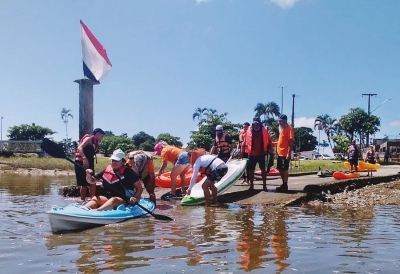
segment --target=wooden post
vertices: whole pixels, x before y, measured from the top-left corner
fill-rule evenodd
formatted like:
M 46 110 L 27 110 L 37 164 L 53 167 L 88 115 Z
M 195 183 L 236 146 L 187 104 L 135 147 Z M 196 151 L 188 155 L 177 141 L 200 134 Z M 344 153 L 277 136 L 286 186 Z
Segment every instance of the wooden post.
M 100 83 L 96 82 L 89 79 L 81 79 L 73 81 L 79 84 L 79 140 L 86 134 L 91 134 L 93 131 L 93 85 Z

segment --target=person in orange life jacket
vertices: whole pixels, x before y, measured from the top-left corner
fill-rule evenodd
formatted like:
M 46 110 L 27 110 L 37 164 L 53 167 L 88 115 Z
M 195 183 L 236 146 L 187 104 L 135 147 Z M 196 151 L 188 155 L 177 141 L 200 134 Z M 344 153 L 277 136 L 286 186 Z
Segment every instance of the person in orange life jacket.
M 250 126 L 250 123 L 246 122 L 243 125 L 243 129 L 240 130 L 239 135 L 239 141 L 237 147 L 237 149 L 242 150 L 242 146 L 246 132 Z M 244 183 L 249 184 L 248 175 L 249 174 L 248 165 L 246 165 L 246 172 L 243 174 L 242 179 L 243 177 L 242 183 Z M 248 159 L 248 153 L 244 152 L 242 154 L 242 158 L 244 158 Z
M 185 187 L 185 175 L 187 171 L 191 168 L 190 161 L 189 157 L 187 152 L 180 148 L 173 146 L 168 145 L 165 141 L 161 141 L 155 145 L 154 150 L 155 150 L 154 155 L 160 155 L 162 159 L 162 165 L 159 170 L 156 174 L 156 176 L 160 176 L 164 171 L 167 166 L 168 162 L 174 164 L 170 174 L 171 182 L 171 195 L 165 198 L 168 199 L 177 199 L 176 192 L 176 183 L 178 174 L 180 176 L 182 193 L 184 193 Z
M 149 199 L 156 205 L 156 198 L 154 190 L 155 190 L 155 172 L 154 163 L 152 157 L 143 151 L 133 151 L 128 154 L 128 160 L 127 162 L 134 171 L 138 174 L 142 181 L 149 195 Z
M 242 146 L 242 152 L 249 154 L 248 169 L 249 169 L 248 178 L 250 182 L 250 190 L 254 190 L 254 173 L 257 162 L 261 171 L 263 183 L 263 189 L 267 192 L 266 179 L 267 174 L 266 169 L 265 155 L 273 153 L 272 148 L 272 144 L 270 136 L 266 128 L 262 125 L 259 117 L 254 117 L 251 128 L 248 130 L 246 132 Z
M 278 119 L 279 127 L 279 132 L 280 132 L 278 140 L 276 144 L 277 156 L 278 154 L 277 163 L 277 168 L 279 172 L 282 179 L 282 185 L 276 188 L 276 192 L 288 192 L 288 181 L 289 173 L 288 171 L 291 158 L 294 136 L 294 131 L 292 127 L 288 125 L 287 120 L 287 115 L 281 114 Z
M 218 158 L 222 159 L 225 163 L 230 157 L 230 151 L 234 148 L 233 145 L 232 140 L 230 135 L 223 132 L 223 128 L 222 125 L 217 125 L 216 128 L 216 135 L 215 139 L 214 144 L 210 150 L 210 154 L 213 154 L 215 149 L 217 149 L 218 154 Z
M 193 174 L 190 181 L 190 184 L 186 192 L 186 194 L 190 196 L 192 189 L 196 183 L 196 179 L 198 172 L 206 174 L 207 178 L 203 184 L 202 183 L 202 188 L 204 192 L 206 206 L 210 206 L 210 190 L 211 190 L 213 201 L 216 205 L 218 203 L 217 196 L 217 188 L 215 187 L 215 183 L 220 181 L 223 176 L 228 172 L 228 168 L 225 162 L 219 158 L 215 156 L 211 155 L 202 155 L 196 159 L 193 168 Z M 189 156 L 190 158 L 190 151 Z
M 126 206 L 128 203 L 135 203 L 140 199 L 143 189 L 140 178 L 126 163 L 125 158 L 125 153 L 120 149 L 115 150 L 110 158 L 111 162 L 104 170 L 97 174 L 93 175 L 93 170 L 89 169 L 86 170 L 86 180 L 91 184 L 95 184 L 98 182 L 102 182 L 106 189 L 110 192 L 111 196 L 110 197 L 100 196 L 93 196 L 85 205 L 90 208 L 100 210 L 112 209 L 117 207 L 122 204 Z M 115 174 L 118 173 L 120 178 Z
M 90 169 L 94 170 L 94 161 L 96 154 L 99 150 L 99 143 L 102 139 L 105 133 L 102 129 L 97 128 L 93 131 L 93 135 L 85 134 L 81 139 L 77 148 L 75 155 L 75 161 L 78 165 L 82 166 L 86 169 L 90 168 Z M 86 180 L 86 175 L 85 170 L 75 165 L 75 172 L 77 184 L 80 188 L 80 197 L 83 202 L 86 198 L 87 188 L 89 186 L 89 192 L 90 198 L 94 196 L 96 189 L 96 185 L 89 185 Z

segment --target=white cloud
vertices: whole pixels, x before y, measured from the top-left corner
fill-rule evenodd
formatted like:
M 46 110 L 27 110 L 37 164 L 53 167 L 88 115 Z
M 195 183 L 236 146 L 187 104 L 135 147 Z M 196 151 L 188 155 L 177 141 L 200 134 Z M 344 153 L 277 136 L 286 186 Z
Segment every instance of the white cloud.
M 294 119 L 294 124 L 296 128 L 299 127 L 307 127 L 312 129 L 314 128 L 314 124 L 315 118 L 299 117 Z
M 197 0 L 195 1 L 199 4 L 207 2 L 211 2 L 213 0 Z
M 288 9 L 292 8 L 295 4 L 295 3 L 301 1 L 299 0 L 269 0 L 273 3 L 277 5 L 281 8 L 284 9 Z
M 390 122 L 389 125 L 395 127 L 399 127 L 400 125 L 400 121 L 392 121 L 394 122 Z

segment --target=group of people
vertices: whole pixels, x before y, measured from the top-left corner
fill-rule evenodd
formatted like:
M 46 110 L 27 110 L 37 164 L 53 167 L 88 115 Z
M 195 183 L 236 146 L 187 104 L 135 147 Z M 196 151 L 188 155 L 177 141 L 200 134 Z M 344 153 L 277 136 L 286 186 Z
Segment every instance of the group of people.
M 160 156 L 162 160 L 162 165 L 156 173 L 152 154 L 141 150 L 129 152 L 127 156 L 121 149 L 115 150 L 110 158 L 110 164 L 99 173 L 95 173 L 94 164 L 99 148 L 99 144 L 105 133 L 102 129 L 96 128 L 92 134 L 87 134 L 81 138 L 75 156 L 75 169 L 77 184 L 80 188 L 80 197 L 82 201 L 86 201 L 87 189 L 88 187 L 90 199 L 85 205 L 90 208 L 100 210 L 114 208 L 121 204 L 136 203 L 143 193 L 142 181 L 151 201 L 156 204 L 155 187 L 155 177 L 163 174 L 169 162 L 174 164 L 170 174 L 171 180 L 171 190 L 170 195 L 164 198 L 171 199 L 181 198 L 177 196 L 177 177 L 180 176 L 181 188 L 181 193 L 189 195 L 196 182 L 198 171 L 207 177 L 202 186 L 207 207 L 212 203 L 217 203 L 217 189 L 215 185 L 228 171 L 227 163 L 234 157 L 240 156 L 248 158 L 245 181 L 249 183 L 250 190 L 254 190 L 254 173 L 257 163 L 262 172 L 263 190 L 267 191 L 266 180 L 268 159 L 274 159 L 274 146 L 276 146 L 277 160 L 277 167 L 282 177 L 282 185 L 275 189 L 279 192 L 288 192 L 288 170 L 291 157 L 294 134 L 293 128 L 287 124 L 287 115 L 280 115 L 279 120 L 279 138 L 277 142 L 272 142 L 268 131 L 262 124 L 260 118 L 254 118 L 252 124 L 244 123 L 244 127 L 240 134 L 240 141 L 236 149 L 234 148 L 231 135 L 224 133 L 222 125 L 217 125 L 215 141 L 208 154 L 198 155 L 194 158 L 191 151 L 187 152 L 181 148 L 170 145 L 163 141 L 158 142 L 154 148 L 154 155 Z M 108 192 L 108 196 L 96 195 L 96 184 L 101 182 Z M 185 175 L 190 168 L 194 170 L 188 188 L 185 187 Z
M 347 152 L 348 160 L 350 164 L 350 172 L 358 172 L 358 163 L 360 158 L 362 157 L 361 152 L 359 148 L 356 144 L 355 140 L 352 140 L 349 147 L 348 148 Z M 374 164 L 379 163 L 379 153 L 375 152 L 374 145 L 370 145 L 368 151 L 367 151 L 363 160 L 368 163 Z M 372 169 L 368 169 L 367 172 L 367 176 L 372 176 Z

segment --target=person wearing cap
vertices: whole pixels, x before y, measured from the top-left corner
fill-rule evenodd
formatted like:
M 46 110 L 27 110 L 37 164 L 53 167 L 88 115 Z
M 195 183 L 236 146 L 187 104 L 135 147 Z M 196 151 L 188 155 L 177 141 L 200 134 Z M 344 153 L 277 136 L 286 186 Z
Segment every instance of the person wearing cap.
M 150 153 L 140 150 L 136 150 L 138 151 L 133 151 L 128 154 L 128 159 L 127 164 L 138 174 L 142 181 L 149 195 L 149 199 L 156 205 L 156 196 L 154 191 L 155 189 L 155 169 L 152 155 Z
M 181 184 L 181 192 L 184 193 L 185 191 L 185 178 L 186 172 L 191 168 L 190 160 L 187 152 L 180 148 L 174 146 L 168 145 L 165 141 L 161 141 L 155 145 L 154 150 L 155 150 L 154 155 L 160 155 L 162 159 L 162 165 L 156 174 L 156 176 L 160 176 L 163 173 L 169 162 L 174 165 L 172 169 L 170 174 L 171 182 L 171 195 L 165 197 L 165 199 L 179 199 L 176 194 L 176 186 L 177 176 L 180 176 Z
M 287 123 L 287 117 L 285 114 L 281 114 L 278 119 L 279 127 L 279 132 L 280 132 L 278 140 L 276 144 L 276 149 L 278 157 L 277 158 L 277 168 L 279 172 L 282 179 L 282 185 L 276 188 L 276 192 L 288 192 L 288 181 L 289 173 L 288 171 L 291 158 L 294 136 L 294 131 L 292 127 Z
M 245 136 L 246 132 L 249 128 L 250 127 L 250 123 L 246 122 L 244 124 L 243 122 L 243 127 L 240 131 L 239 134 L 239 141 L 237 147 L 237 149 L 242 150 L 242 146 Z M 242 181 L 243 185 L 244 183 L 249 184 L 248 176 L 249 172 L 248 169 L 248 165 L 246 165 L 246 172 L 243 174 L 242 179 L 243 179 Z M 248 154 L 245 152 L 242 153 L 242 158 L 244 158 L 248 159 Z
M 273 153 L 272 148 L 272 144 L 271 140 L 270 135 L 265 127 L 263 126 L 259 117 L 254 117 L 250 129 L 246 131 L 242 145 L 242 153 L 247 153 L 249 158 L 248 163 L 248 179 L 250 183 L 250 190 L 254 190 L 254 173 L 256 165 L 258 164 L 261 171 L 262 178 L 263 182 L 263 190 L 267 191 L 266 180 L 267 175 L 266 168 L 265 155 Z
M 82 201 L 85 201 L 87 192 L 87 188 L 89 187 L 89 192 L 90 198 L 94 196 L 96 189 L 96 185 L 89 185 L 86 179 L 86 172 L 78 166 L 83 166 L 86 169 L 90 168 L 90 169 L 94 170 L 94 160 L 99 150 L 99 143 L 102 139 L 105 133 L 101 128 L 97 128 L 93 130 L 93 134 L 85 134 L 79 142 L 77 149 L 75 153 L 75 163 L 79 164 L 75 166 L 75 172 L 77 184 L 80 188 L 80 197 Z
M 110 158 L 111 162 L 104 170 L 99 173 L 94 175 L 93 170 L 88 168 L 86 171 L 86 180 L 91 184 L 95 184 L 102 181 L 104 188 L 109 191 L 110 195 L 109 197 L 103 196 L 94 196 L 84 205 L 89 208 L 99 210 L 113 209 L 121 205 L 128 205 L 128 203 L 134 204 L 140 199 L 143 189 L 139 175 L 134 172 L 126 163 L 125 154 L 121 149 L 115 150 Z
M 216 128 L 216 135 L 214 143 L 210 150 L 210 154 L 214 153 L 215 149 L 217 149 L 218 157 L 219 158 L 225 162 L 230 158 L 230 154 L 231 150 L 235 147 L 233 147 L 232 139 L 230 135 L 223 132 L 223 126 L 221 125 L 217 125 Z

